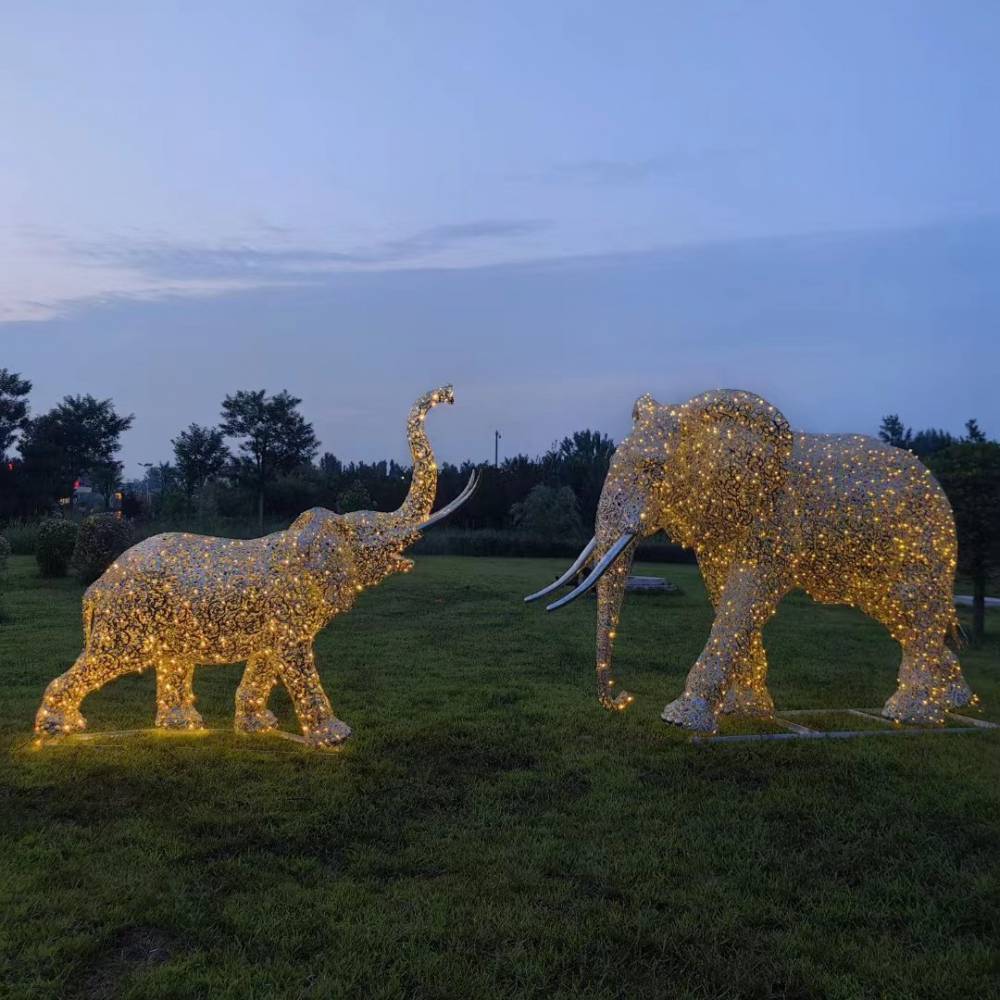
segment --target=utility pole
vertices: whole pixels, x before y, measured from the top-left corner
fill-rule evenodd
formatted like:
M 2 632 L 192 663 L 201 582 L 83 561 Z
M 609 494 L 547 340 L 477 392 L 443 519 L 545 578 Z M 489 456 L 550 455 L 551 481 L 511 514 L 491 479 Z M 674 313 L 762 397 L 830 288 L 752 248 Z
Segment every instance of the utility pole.
M 498 443 L 502 436 L 499 430 L 495 430 L 495 446 L 494 463 L 494 467 L 497 468 L 498 466 Z

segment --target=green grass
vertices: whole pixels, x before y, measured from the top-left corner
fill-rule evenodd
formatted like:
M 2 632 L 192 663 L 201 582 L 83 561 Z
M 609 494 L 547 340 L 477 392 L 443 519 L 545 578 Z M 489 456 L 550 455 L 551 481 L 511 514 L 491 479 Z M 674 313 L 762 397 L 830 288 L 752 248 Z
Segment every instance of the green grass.
M 436 997 L 904 998 L 996 995 L 1000 973 L 1000 733 L 858 740 L 850 743 L 777 743 L 695 746 L 658 720 L 706 638 L 711 614 L 694 567 L 642 567 L 680 583 L 683 597 L 630 597 L 619 633 L 618 678 L 637 700 L 626 714 L 607 714 L 595 703 L 593 674 L 594 601 L 585 598 L 554 616 L 519 600 L 563 568 L 555 560 L 420 558 L 415 574 L 386 582 L 319 637 L 318 662 L 334 706 L 357 734 L 342 752 L 322 755 L 274 738 L 150 737 L 25 749 L 42 688 L 79 652 L 79 584 L 41 580 L 30 558 L 17 557 L 4 591 L 0 649 L 0 992 L 3 998 Z M 882 629 L 848 609 L 819 607 L 793 596 L 767 629 L 773 692 L 780 708 L 876 707 L 892 692 L 898 653 Z M 153 677 L 119 680 L 84 706 L 92 730 L 149 726 L 153 715 Z M 968 678 L 983 700 L 983 716 L 1000 722 L 1000 614 L 989 612 L 987 645 L 962 654 Z M 196 676 L 200 707 L 211 727 L 230 727 L 239 667 L 208 667 Z M 289 729 L 294 724 L 283 694 L 276 707 Z

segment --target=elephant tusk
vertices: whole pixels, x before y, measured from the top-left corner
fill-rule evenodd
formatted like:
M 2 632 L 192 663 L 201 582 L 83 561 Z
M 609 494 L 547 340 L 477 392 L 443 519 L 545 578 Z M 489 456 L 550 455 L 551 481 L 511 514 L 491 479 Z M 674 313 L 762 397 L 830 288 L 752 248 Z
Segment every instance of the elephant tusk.
M 443 519 L 448 516 L 465 503 L 471 496 L 478 486 L 479 480 L 477 471 L 473 471 L 467 484 L 461 493 L 447 505 L 433 514 L 426 520 L 414 528 L 407 530 L 421 531 Z
M 604 556 L 597 564 L 585 580 L 569 594 L 547 606 L 546 611 L 553 611 L 571 602 L 592 588 L 634 538 L 635 534 L 627 531 L 615 542 Z
M 596 537 L 594 537 L 587 544 L 567 571 L 553 583 L 541 590 L 524 598 L 525 603 L 534 601 L 556 590 L 568 582 L 584 565 L 596 546 Z

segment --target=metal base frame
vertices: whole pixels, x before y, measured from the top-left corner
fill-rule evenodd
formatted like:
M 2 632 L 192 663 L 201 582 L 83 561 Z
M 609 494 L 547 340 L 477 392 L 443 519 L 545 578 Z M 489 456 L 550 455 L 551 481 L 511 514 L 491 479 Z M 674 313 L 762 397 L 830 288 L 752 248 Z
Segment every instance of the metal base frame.
M 778 741 L 848 739 L 871 737 L 931 735 L 974 733 L 1000 729 L 998 724 L 953 713 L 946 713 L 946 719 L 963 723 L 959 726 L 908 726 L 882 716 L 879 709 L 837 708 L 788 710 L 767 720 L 790 731 L 782 733 L 692 736 L 691 741 L 695 745 Z M 794 717 L 847 714 L 884 723 L 887 729 L 827 731 L 813 729 L 794 721 Z
M 185 738 L 195 738 L 191 746 L 196 748 L 197 738 L 205 736 L 235 736 L 248 741 L 253 740 L 253 750 L 273 749 L 266 746 L 267 737 L 273 737 L 325 753 L 338 751 L 342 745 L 328 746 L 313 746 L 302 735 L 278 729 L 273 729 L 258 733 L 236 733 L 231 729 L 204 728 L 182 729 L 166 729 L 158 727 L 140 729 L 119 730 L 71 733 L 63 736 L 36 738 L 29 744 L 37 750 L 52 746 L 70 746 L 81 743 L 89 743 L 99 745 L 104 741 L 113 742 L 121 739 L 145 736 L 173 741 Z

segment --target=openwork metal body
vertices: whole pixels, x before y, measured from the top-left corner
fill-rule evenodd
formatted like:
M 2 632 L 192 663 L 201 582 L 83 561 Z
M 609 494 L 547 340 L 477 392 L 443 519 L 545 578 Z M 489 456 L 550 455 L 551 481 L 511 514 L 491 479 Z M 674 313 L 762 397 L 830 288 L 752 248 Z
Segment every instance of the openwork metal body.
M 574 592 L 549 606 L 551 611 L 598 584 L 597 671 L 599 700 L 608 708 L 625 709 L 633 698 L 626 692 L 615 693 L 611 659 L 624 589 L 636 541 L 662 530 L 695 552 L 716 615 L 707 644 L 688 675 L 683 694 L 664 709 L 664 720 L 692 730 L 714 732 L 720 712 L 771 717 L 774 707 L 766 682 L 767 662 L 761 632 L 785 594 L 799 587 L 819 602 L 853 605 L 883 624 L 903 648 L 897 690 L 884 705 L 883 715 L 902 722 L 941 723 L 945 711 L 968 703 L 972 696 L 947 640 L 958 629 L 952 595 L 957 551 L 954 521 L 948 500 L 928 470 L 910 453 L 865 436 L 793 434 L 784 416 L 765 400 L 748 392 L 720 390 L 703 394 L 682 405 L 662 405 L 646 394 L 635 403 L 633 429 L 614 454 L 599 504 L 594 545 L 585 560 L 596 567 Z M 554 585 L 527 599 L 553 592 Z
M 396 572 L 407 572 L 413 563 L 401 555 L 425 527 L 451 512 L 472 493 L 474 478 L 456 500 L 431 517 L 438 473 L 424 427 L 425 416 L 434 405 L 455 400 L 450 385 L 420 397 L 410 412 L 407 429 L 413 461 L 412 483 L 406 500 L 395 513 L 363 512 L 340 515 L 319 507 L 305 512 L 285 531 L 246 541 L 177 533 L 158 535 L 129 548 L 85 593 L 83 601 L 84 650 L 71 668 L 49 684 L 36 717 L 35 731 L 44 737 L 66 734 L 86 727 L 79 705 L 87 695 L 117 677 L 154 666 L 157 676 L 157 726 L 172 729 L 200 728 L 192 684 L 196 665 L 247 662 L 236 697 L 235 725 L 238 732 L 252 733 L 274 729 L 277 720 L 267 708 L 268 697 L 279 679 L 287 687 L 307 742 L 321 746 L 335 745 L 350 735 L 350 729 L 335 716 L 317 673 L 312 650 L 314 636 L 337 615 L 350 609 L 360 592 Z

